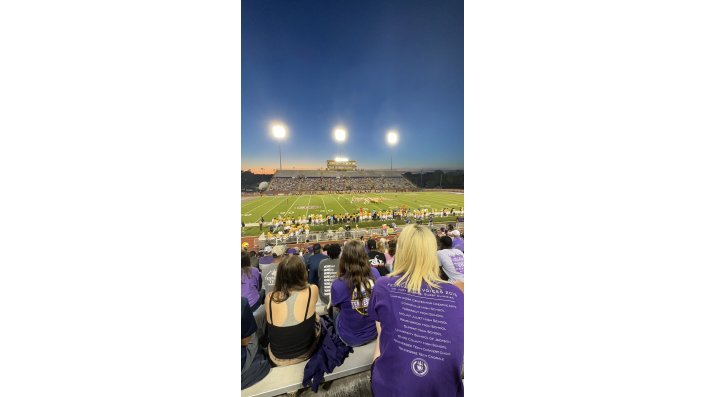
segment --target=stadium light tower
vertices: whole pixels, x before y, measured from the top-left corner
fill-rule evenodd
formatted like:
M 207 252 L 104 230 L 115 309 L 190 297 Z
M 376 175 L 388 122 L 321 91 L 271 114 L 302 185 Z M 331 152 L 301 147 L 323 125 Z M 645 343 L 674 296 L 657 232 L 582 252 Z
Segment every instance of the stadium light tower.
M 287 129 L 285 125 L 281 123 L 274 123 L 271 128 L 272 135 L 278 142 L 280 166 L 279 168 L 281 171 L 282 167 L 281 144 L 281 141 L 286 138 Z
M 399 138 L 399 134 L 395 130 L 391 130 L 387 132 L 386 138 L 387 142 L 390 146 L 390 147 L 394 147 L 398 142 Z M 390 170 L 393 170 L 393 154 L 391 148 L 390 151 Z

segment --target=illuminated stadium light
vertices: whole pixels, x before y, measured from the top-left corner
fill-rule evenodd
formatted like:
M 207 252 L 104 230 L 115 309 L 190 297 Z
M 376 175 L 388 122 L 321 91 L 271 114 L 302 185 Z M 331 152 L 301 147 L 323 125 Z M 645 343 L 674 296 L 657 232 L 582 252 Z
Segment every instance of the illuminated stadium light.
M 390 147 L 390 170 L 393 170 L 393 156 L 391 148 L 397 144 L 399 139 L 399 134 L 394 130 L 389 130 L 386 135 L 386 140 Z
M 275 123 L 277 124 L 273 124 L 271 129 L 273 134 L 274 138 L 279 139 L 284 139 L 286 136 L 286 126 L 280 123 Z
M 391 131 L 388 131 L 386 136 L 387 142 L 388 144 L 393 145 L 397 144 L 399 139 L 399 136 L 397 132 L 393 130 L 389 130 Z
M 337 162 L 346 162 L 350 160 L 347 158 L 339 157 L 335 157 L 334 161 L 335 160 Z
M 343 142 L 345 141 L 347 136 L 347 132 L 344 128 L 338 127 L 334 129 L 333 134 L 334 140 L 338 142 Z
M 286 137 L 287 129 L 285 125 L 278 122 L 274 122 L 271 127 L 271 132 L 274 138 L 278 141 L 280 166 L 279 168 L 281 171 L 282 167 L 281 144 L 281 141 Z

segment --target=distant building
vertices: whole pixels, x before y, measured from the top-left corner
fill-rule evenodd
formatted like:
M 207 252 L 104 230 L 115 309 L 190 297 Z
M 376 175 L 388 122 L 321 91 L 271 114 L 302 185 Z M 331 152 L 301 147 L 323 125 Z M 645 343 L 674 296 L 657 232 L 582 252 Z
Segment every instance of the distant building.
M 337 158 L 334 160 L 327 160 L 327 166 L 326 170 L 331 171 L 357 171 L 357 164 L 355 160 L 349 160 L 346 158 Z

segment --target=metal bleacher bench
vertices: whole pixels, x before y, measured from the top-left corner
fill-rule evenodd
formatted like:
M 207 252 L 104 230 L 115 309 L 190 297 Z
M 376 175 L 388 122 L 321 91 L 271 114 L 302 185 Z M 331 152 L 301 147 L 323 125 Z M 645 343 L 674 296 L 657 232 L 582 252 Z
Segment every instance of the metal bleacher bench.
M 265 378 L 252 386 L 241 391 L 243 397 L 266 397 L 275 396 L 305 388 L 302 386 L 304 369 L 308 361 L 293 365 L 281 367 L 273 367 Z M 376 340 L 366 345 L 353 348 L 354 352 L 347 357 L 341 366 L 335 368 L 332 374 L 325 374 L 323 383 L 329 381 L 363 372 L 370 369 L 376 343 Z M 319 315 L 325 314 L 325 309 L 323 305 L 317 305 L 316 310 Z
M 302 389 L 303 375 L 305 366 L 308 361 L 297 364 L 281 367 L 273 367 L 265 378 L 247 389 L 242 390 L 242 396 L 247 397 L 266 397 L 275 396 Z M 370 369 L 376 343 L 376 340 L 363 346 L 353 348 L 354 352 L 349 355 L 341 366 L 335 368 L 334 373 L 324 375 L 324 382 L 356 374 Z

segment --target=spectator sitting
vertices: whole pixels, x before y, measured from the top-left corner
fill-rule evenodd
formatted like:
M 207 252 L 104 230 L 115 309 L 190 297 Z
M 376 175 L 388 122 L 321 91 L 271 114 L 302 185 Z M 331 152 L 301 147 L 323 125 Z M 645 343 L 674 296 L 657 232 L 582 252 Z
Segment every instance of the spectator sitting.
M 321 253 L 321 244 L 315 243 L 313 249 L 315 254 L 311 256 L 306 264 L 308 271 L 308 282 L 311 284 L 318 285 L 318 271 L 319 263 L 323 260 L 327 258 L 327 256 Z
M 455 248 L 463 252 L 464 254 L 464 241 L 461 237 L 461 234 L 459 230 L 454 230 L 450 233 L 453 237 L 453 248 Z
M 386 259 L 383 253 L 377 251 L 377 241 L 373 238 L 367 239 L 368 257 L 368 261 L 370 266 L 375 269 L 383 276 L 388 273 L 385 267 Z
M 267 265 L 272 263 L 273 261 L 273 255 L 272 257 L 273 250 L 271 246 L 266 246 L 263 251 L 264 252 L 264 256 L 262 256 L 259 260 L 259 264 L 262 265 Z
M 248 388 L 263 379 L 269 372 L 271 367 L 263 352 L 259 347 L 256 335 L 257 325 L 248 301 L 245 297 L 241 297 L 241 389 Z
M 274 290 L 276 277 L 277 273 L 277 269 L 279 264 L 283 258 L 278 253 L 273 253 L 272 258 L 272 263 L 266 265 L 262 265 L 261 269 L 262 283 L 262 290 L 263 288 L 266 294 Z
M 344 246 L 340 260 L 339 277 L 333 283 L 331 290 L 331 303 L 340 311 L 335 320 L 336 329 L 341 340 L 349 346 L 361 346 L 374 340 L 377 336 L 377 331 L 374 320 L 369 317 L 367 311 L 370 297 L 373 292 L 374 283 L 380 276 L 378 270 L 370 268 L 363 244 L 357 240 L 353 240 Z
M 313 255 L 313 247 L 311 246 L 307 246 L 306 249 L 306 251 L 303 256 L 304 263 L 307 263 L 309 258 Z
M 440 243 L 441 249 L 437 253 L 438 258 L 440 265 L 450 281 L 459 281 L 464 282 L 464 256 L 463 252 L 456 248 L 452 248 L 453 240 L 449 237 L 443 235 L 440 239 Z
M 254 251 L 250 251 L 249 256 L 250 262 L 250 266 L 252 266 L 254 268 L 259 269 L 259 258 L 257 257 L 257 253 Z
M 295 255 L 286 257 L 278 267 L 274 291 L 266 295 L 265 302 L 266 320 L 269 328 L 269 357 L 276 365 L 281 366 L 295 364 L 307 360 L 315 351 L 320 333 L 320 327 L 315 309 L 318 298 L 318 286 L 306 283 L 306 269 L 301 257 Z
M 373 394 L 379 396 L 463 396 L 464 389 L 461 374 L 463 359 L 463 298 L 462 283 L 452 284 L 441 280 L 439 276 L 435 237 L 428 228 L 418 225 L 411 225 L 404 228 L 397 240 L 397 251 L 394 264 L 394 271 L 387 277 L 380 278 L 375 285 L 368 309 L 369 316 L 377 322 L 378 338 L 371 371 L 371 382 Z M 422 357 L 412 350 L 419 349 L 401 340 L 426 340 L 428 328 L 436 332 L 434 349 L 440 353 L 428 353 Z M 409 305 L 413 301 L 414 317 L 405 310 Z M 420 327 L 404 327 L 411 321 L 420 323 Z M 433 324 L 444 324 L 440 327 L 431 328 Z
M 251 267 L 250 259 L 246 251 L 241 251 L 241 296 L 247 298 L 248 302 L 253 312 L 257 310 L 261 305 L 264 294 L 260 295 L 261 277 L 260 271 L 258 269 Z
M 334 243 L 326 246 L 328 257 L 319 263 L 318 272 L 318 276 L 319 298 L 323 303 L 328 304 L 331 293 L 331 286 L 339 271 L 339 258 L 341 251 L 340 244 Z
M 388 272 L 392 272 L 393 270 L 394 257 L 396 252 L 396 242 L 397 241 L 393 240 L 388 243 L 388 248 L 385 252 L 386 266 L 386 268 Z

